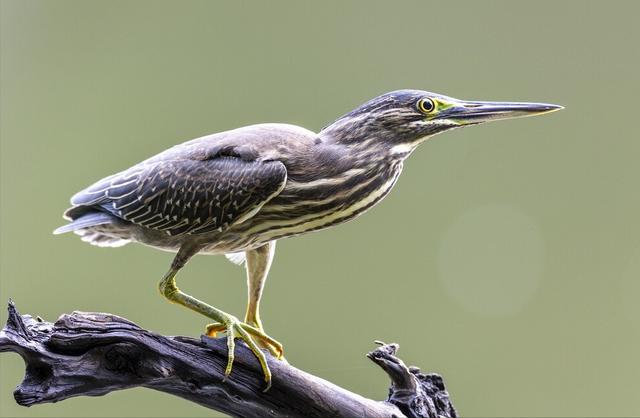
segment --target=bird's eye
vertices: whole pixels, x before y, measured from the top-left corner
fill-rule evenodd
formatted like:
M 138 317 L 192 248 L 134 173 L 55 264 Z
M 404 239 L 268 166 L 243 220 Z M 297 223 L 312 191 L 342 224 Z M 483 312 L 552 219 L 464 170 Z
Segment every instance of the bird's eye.
M 419 101 L 417 106 L 419 110 L 423 113 L 428 113 L 432 112 L 435 108 L 435 104 L 434 103 L 431 99 L 427 98 L 424 98 Z

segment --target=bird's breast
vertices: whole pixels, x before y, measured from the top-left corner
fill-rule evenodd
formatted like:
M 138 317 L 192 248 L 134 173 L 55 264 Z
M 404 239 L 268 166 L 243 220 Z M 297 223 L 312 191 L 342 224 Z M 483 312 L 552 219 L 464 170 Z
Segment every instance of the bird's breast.
M 355 167 L 335 175 L 303 181 L 289 180 L 280 194 L 265 205 L 256 216 L 239 225 L 233 227 L 228 231 L 238 239 L 242 237 L 253 244 L 265 242 L 327 228 L 353 219 L 378 203 L 390 192 L 402 170 L 402 162 L 375 167 Z

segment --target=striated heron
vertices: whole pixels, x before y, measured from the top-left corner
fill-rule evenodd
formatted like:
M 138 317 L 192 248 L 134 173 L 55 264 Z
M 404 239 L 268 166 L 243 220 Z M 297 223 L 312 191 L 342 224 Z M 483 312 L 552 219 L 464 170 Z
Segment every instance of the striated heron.
M 219 332 L 227 332 L 228 360 L 225 375 L 229 375 L 232 369 L 235 337 L 245 341 L 260 362 L 268 388 L 272 378 L 261 346 L 278 358 L 282 358 L 282 345 L 264 333 L 259 314 L 259 304 L 264 284 L 271 265 L 277 240 L 340 224 L 356 217 L 377 203 L 388 194 L 401 173 L 404 161 L 424 140 L 447 130 L 497 120 L 548 113 L 563 108 L 553 104 L 501 102 L 463 101 L 446 96 L 418 90 L 399 90 L 376 97 L 316 133 L 297 126 L 282 124 L 260 124 L 205 136 L 173 147 L 130 168 L 101 180 L 70 198 L 72 207 L 63 214 L 70 222 L 53 233 L 76 232 L 82 240 L 98 246 L 115 247 L 134 242 L 177 253 L 168 271 L 159 284 L 160 291 L 169 301 L 182 305 L 216 321 L 207 326 L 207 335 L 214 336 Z M 174 279 L 179 270 L 196 254 L 226 254 L 231 261 L 246 265 L 248 288 L 248 304 L 244 322 L 179 290 Z

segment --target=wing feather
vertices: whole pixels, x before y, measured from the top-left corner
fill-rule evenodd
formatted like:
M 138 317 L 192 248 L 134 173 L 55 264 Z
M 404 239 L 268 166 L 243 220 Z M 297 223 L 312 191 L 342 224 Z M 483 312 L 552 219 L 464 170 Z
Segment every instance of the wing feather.
M 117 175 L 106 178 L 74 196 L 72 200 L 72 205 L 98 205 L 104 210 L 127 221 L 149 228 L 164 231 L 169 235 L 200 234 L 215 230 L 223 230 L 237 222 L 241 222 L 256 214 L 264 204 L 283 189 L 288 174 L 284 164 L 278 161 L 247 161 L 240 158 L 224 156 L 206 160 L 180 159 L 143 163 Z

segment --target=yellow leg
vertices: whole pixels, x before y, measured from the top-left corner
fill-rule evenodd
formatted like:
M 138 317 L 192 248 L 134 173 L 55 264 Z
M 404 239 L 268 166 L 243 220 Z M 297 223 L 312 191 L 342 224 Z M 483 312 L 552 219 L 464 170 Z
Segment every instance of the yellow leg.
M 259 305 L 262 294 L 263 288 L 271 266 L 275 251 L 275 240 L 260 247 L 245 252 L 246 262 L 248 297 L 248 303 L 244 322 L 258 330 L 264 333 L 264 329 L 259 314 Z M 264 338 L 257 341 L 258 345 L 269 350 L 275 357 L 282 358 L 282 345 L 276 341 L 266 344 Z M 224 325 L 220 323 L 214 323 L 207 326 L 207 335 L 214 336 L 225 329 Z
M 252 250 L 246 251 L 246 261 L 248 300 L 247 308 L 245 318 L 245 322 L 257 328 L 262 330 L 263 328 L 260 318 L 259 310 L 259 306 L 265 282 L 267 277 L 274 257 L 276 242 L 272 241 L 258 248 Z
M 233 316 L 203 302 L 179 290 L 176 284 L 175 278 L 178 272 L 197 251 L 189 248 L 181 248 L 174 260 L 169 271 L 165 275 L 159 285 L 159 290 L 169 301 L 179 304 L 208 317 L 218 322 L 219 331 L 227 331 L 228 361 L 225 371 L 225 377 L 231 373 L 234 358 L 235 338 L 239 338 L 245 341 L 251 350 L 257 357 L 262 368 L 267 386 L 265 391 L 269 389 L 271 382 L 271 373 L 268 366 L 265 355 L 259 348 L 254 339 L 264 344 L 272 347 L 276 357 L 282 357 L 282 346 L 260 330 L 248 324 L 241 322 Z
M 252 250 L 245 251 L 247 279 L 248 300 L 245 318 L 245 322 L 264 332 L 264 329 L 260 318 L 259 307 L 264 285 L 270 269 L 273 259 L 275 253 L 276 241 L 272 241 L 260 247 Z M 259 344 L 263 347 L 266 348 L 274 355 L 279 351 L 278 346 Z

